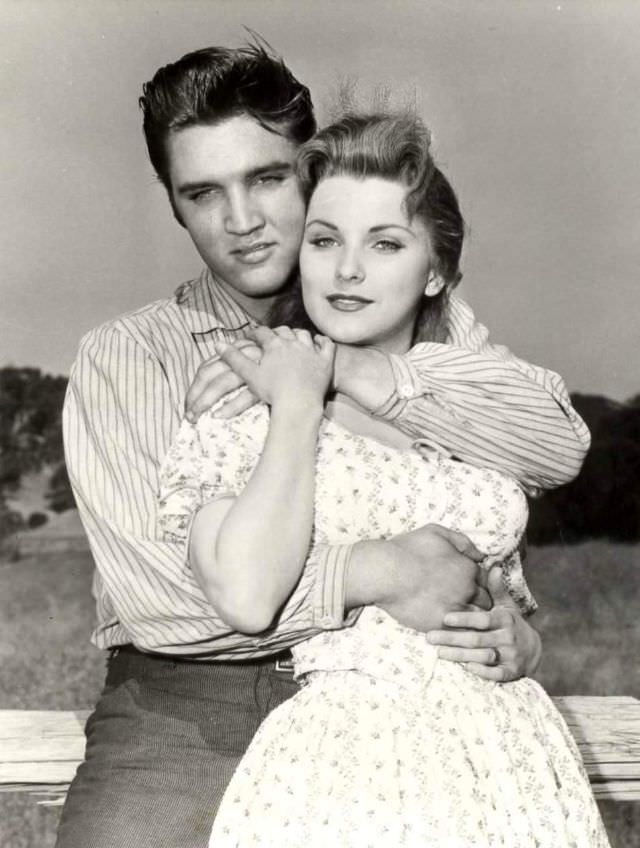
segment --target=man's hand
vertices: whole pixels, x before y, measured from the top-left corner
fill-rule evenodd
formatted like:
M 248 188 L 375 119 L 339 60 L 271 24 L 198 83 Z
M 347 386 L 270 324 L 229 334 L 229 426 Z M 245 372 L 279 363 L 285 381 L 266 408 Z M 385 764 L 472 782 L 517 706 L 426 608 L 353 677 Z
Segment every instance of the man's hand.
M 272 407 L 294 410 L 317 409 L 322 411 L 324 400 L 333 376 L 334 344 L 329 338 L 318 334 L 312 338 L 308 331 L 284 327 L 273 330 L 267 327 L 257 327 L 251 333 L 263 351 L 258 364 L 233 345 L 219 346 L 218 351 L 219 355 L 255 396 Z
M 201 414 L 218 403 L 226 396 L 243 386 L 242 390 L 226 401 L 222 403 L 216 414 L 220 418 L 230 418 L 240 414 L 257 402 L 257 398 L 245 384 L 244 379 L 234 372 L 227 363 L 218 357 L 213 357 L 200 364 L 193 382 L 188 390 L 185 403 L 185 413 L 188 420 L 194 423 Z M 254 362 L 260 362 L 262 350 L 256 341 L 245 339 L 236 342 L 233 346 Z
M 424 632 L 442 628 L 444 616 L 454 610 L 490 608 L 491 601 L 487 592 L 477 584 L 480 570 L 477 564 L 484 557 L 464 535 L 437 525 L 431 524 L 387 541 L 362 542 L 354 547 L 347 576 L 347 606 L 351 608 L 362 605 L 375 604 L 386 611 L 402 625 Z
M 439 647 L 439 658 L 465 664 L 467 669 L 485 679 L 500 682 L 511 681 L 533 673 L 538 665 L 541 654 L 541 641 L 539 635 L 523 618 L 515 602 L 505 589 L 501 568 L 495 565 L 488 574 L 488 589 L 494 601 L 494 607 L 488 611 L 461 611 L 448 613 L 444 618 L 445 629 L 428 633 L 428 642 Z

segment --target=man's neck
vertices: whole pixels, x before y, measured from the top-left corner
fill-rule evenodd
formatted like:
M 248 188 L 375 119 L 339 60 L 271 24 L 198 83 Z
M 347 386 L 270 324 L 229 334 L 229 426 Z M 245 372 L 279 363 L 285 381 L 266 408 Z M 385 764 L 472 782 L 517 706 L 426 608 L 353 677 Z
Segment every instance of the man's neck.
M 261 324 L 266 323 L 271 309 L 278 295 L 276 294 L 259 298 L 255 298 L 238 291 L 230 286 L 218 277 L 212 276 L 215 285 L 217 285 L 224 291 L 226 295 L 242 308 L 252 319 Z

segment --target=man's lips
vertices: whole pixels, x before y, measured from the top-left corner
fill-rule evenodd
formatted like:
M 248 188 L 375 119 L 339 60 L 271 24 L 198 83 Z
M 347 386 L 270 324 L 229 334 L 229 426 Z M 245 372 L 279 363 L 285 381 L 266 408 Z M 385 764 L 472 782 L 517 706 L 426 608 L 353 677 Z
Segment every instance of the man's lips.
M 250 245 L 238 247 L 231 251 L 231 254 L 236 257 L 241 261 L 250 264 L 255 264 L 265 259 L 270 254 L 276 243 L 263 241 L 254 243 Z

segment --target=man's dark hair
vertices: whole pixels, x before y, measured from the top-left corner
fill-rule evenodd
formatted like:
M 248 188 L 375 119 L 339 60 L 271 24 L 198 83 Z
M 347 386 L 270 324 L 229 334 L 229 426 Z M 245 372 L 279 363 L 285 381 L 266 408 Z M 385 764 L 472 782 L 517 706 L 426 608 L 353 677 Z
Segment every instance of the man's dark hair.
M 151 80 L 143 85 L 143 96 L 138 100 L 144 116 L 143 128 L 151 162 L 160 180 L 170 191 L 169 168 L 166 143 L 170 133 L 192 125 L 205 124 L 212 125 L 238 115 L 248 115 L 266 129 L 300 144 L 306 141 L 315 133 L 316 125 L 309 90 L 297 80 L 281 59 L 262 42 L 238 48 L 210 47 L 189 53 L 177 61 L 159 69 Z

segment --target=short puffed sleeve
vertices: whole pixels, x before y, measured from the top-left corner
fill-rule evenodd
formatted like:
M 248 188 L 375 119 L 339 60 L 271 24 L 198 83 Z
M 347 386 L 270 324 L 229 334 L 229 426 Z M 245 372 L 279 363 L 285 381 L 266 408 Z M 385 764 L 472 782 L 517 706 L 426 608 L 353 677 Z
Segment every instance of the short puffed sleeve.
M 159 508 L 158 518 L 160 531 L 167 542 L 185 543 L 188 538 L 191 525 L 197 510 L 206 503 L 222 498 L 235 497 L 242 491 L 253 471 L 264 445 L 268 427 L 268 411 L 266 406 L 259 404 L 232 419 L 217 418 L 210 412 L 203 413 L 195 425 L 184 419 L 161 466 L 160 473 Z

